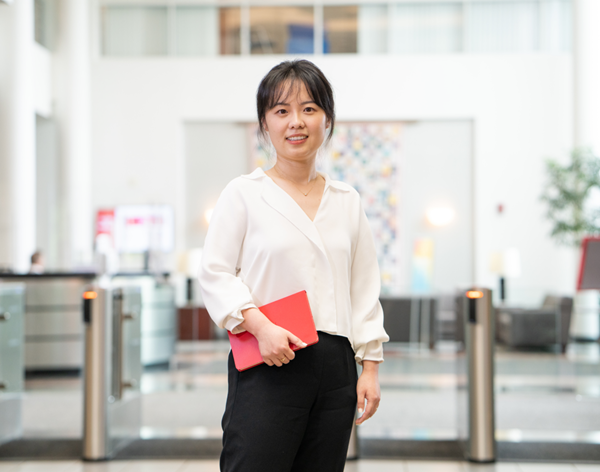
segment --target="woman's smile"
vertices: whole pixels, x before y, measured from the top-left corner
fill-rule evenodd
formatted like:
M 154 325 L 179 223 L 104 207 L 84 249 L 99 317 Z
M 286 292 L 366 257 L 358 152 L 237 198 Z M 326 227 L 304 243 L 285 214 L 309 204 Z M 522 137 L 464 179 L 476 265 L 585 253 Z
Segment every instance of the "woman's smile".
M 289 143 L 293 145 L 296 145 L 301 144 L 307 141 L 308 137 L 307 135 L 303 134 L 296 134 L 298 135 L 289 136 L 286 138 Z

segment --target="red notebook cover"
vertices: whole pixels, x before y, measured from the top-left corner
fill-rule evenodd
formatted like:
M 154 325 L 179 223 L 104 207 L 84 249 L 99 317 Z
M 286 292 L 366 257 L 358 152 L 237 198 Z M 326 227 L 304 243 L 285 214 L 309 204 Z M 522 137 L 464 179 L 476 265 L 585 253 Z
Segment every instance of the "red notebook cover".
M 300 338 L 307 345 L 318 343 L 318 336 L 305 290 L 292 295 L 262 306 L 258 309 L 273 323 L 289 331 Z M 260 353 L 257 339 L 248 332 L 236 334 L 228 332 L 235 364 L 238 371 L 243 371 L 258 365 L 264 362 Z M 301 349 L 295 345 L 289 344 L 293 351 Z

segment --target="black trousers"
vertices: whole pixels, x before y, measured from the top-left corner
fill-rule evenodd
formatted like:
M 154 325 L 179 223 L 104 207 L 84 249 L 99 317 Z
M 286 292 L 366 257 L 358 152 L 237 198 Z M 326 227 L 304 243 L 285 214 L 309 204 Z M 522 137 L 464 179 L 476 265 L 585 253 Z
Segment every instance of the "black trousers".
M 222 421 L 223 433 L 223 449 L 220 460 L 221 472 L 343 472 L 357 402 L 356 389 L 357 373 L 354 355 L 347 338 L 319 332 L 319 343 L 295 352 L 296 358 L 282 367 L 261 365 L 242 372 L 236 370 L 231 353 L 228 362 L 228 375 L 229 387 L 225 412 Z

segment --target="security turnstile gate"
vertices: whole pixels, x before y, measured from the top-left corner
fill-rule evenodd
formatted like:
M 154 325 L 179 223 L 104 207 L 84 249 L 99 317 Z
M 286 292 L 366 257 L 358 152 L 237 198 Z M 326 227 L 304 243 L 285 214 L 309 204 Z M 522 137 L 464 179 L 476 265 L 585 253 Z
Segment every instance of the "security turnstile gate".
M 461 404 L 459 404 L 459 412 L 464 423 L 463 431 L 459 432 L 466 458 L 473 462 L 494 462 L 496 458 L 494 393 L 494 313 L 492 305 L 492 293 L 490 289 L 474 288 L 464 292 L 459 298 L 459 306 L 464 322 L 464 336 L 466 352 L 459 370 L 459 382 L 462 374 L 462 378 L 465 382 Z
M 85 328 L 83 460 L 109 460 L 116 451 L 131 441 L 138 438 L 141 424 L 141 399 L 139 389 L 142 370 L 141 359 L 140 326 L 141 300 L 140 289 L 136 287 L 116 288 L 90 287 L 83 295 L 83 317 Z
M 21 436 L 21 393 L 23 389 L 24 371 L 23 336 L 24 287 L 18 284 L 2 284 L 0 288 L 0 444 Z

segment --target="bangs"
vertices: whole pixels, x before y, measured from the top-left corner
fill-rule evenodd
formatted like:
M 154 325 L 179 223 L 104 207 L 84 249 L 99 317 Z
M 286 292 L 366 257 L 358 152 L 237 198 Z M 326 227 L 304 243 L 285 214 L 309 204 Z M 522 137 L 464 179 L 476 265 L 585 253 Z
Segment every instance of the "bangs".
M 296 76 L 294 75 L 284 79 L 274 87 L 271 94 L 267 97 L 265 110 L 270 110 L 281 103 L 289 103 L 289 99 L 295 94 L 297 99 L 299 97 L 302 91 L 302 85 L 304 85 L 309 96 L 309 98 L 322 108 L 320 104 L 316 100 L 314 95 L 306 83 Z

